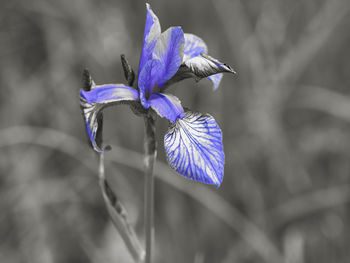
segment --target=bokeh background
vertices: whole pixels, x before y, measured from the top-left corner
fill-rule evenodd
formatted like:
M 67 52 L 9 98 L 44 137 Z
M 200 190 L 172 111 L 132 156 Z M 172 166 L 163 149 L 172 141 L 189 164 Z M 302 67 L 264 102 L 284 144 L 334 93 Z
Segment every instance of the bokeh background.
M 174 173 L 166 164 L 162 141 L 168 125 L 166 119 L 157 121 L 158 141 L 158 161 L 156 167 L 156 225 L 154 262 L 234 263 L 333 263 L 350 262 L 350 214 L 350 4 L 349 0 L 244 0 L 182 0 L 172 1 L 150 0 L 151 6 L 160 19 L 163 30 L 173 25 L 180 25 L 185 32 L 196 34 L 206 41 L 211 55 L 229 64 L 237 71 L 237 75 L 225 75 L 219 89 L 214 93 L 208 80 L 197 83 L 187 80 L 173 86 L 171 92 L 181 98 L 183 106 L 213 115 L 223 130 L 226 159 L 224 181 L 219 189 L 187 180 Z M 145 1 L 39 0 L 1 0 L 0 14 L 0 262 L 8 263 L 23 262 L 43 263 L 84 262 L 133 262 L 125 246 L 109 219 L 97 183 L 97 157 L 88 145 L 79 105 L 82 69 L 88 68 L 97 84 L 125 82 L 119 56 L 124 53 L 136 70 L 141 49 L 145 18 Z M 113 188 L 128 210 L 130 221 L 143 241 L 143 177 L 142 172 L 143 120 L 135 116 L 127 106 L 105 109 L 104 142 L 115 146 L 106 156 L 106 173 Z

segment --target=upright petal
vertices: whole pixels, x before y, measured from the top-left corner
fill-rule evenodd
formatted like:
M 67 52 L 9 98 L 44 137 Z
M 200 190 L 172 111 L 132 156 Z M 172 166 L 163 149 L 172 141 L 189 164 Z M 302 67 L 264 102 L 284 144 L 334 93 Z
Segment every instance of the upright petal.
M 159 116 L 167 118 L 170 122 L 174 123 L 178 118 L 182 118 L 183 116 L 183 108 L 182 108 L 180 100 L 175 96 L 169 94 L 159 93 L 153 93 L 148 101 L 152 109 L 156 111 Z
M 157 72 L 157 83 L 159 87 L 162 87 L 164 83 L 172 77 L 178 70 L 181 64 L 183 59 L 184 45 L 184 34 L 181 27 L 171 27 L 161 34 L 154 49 L 153 54 L 153 59 L 159 60 L 161 64 L 161 68 Z
M 150 6 L 147 2 L 146 4 L 147 12 L 146 24 L 145 27 L 143 43 L 140 60 L 139 65 L 138 73 L 139 75 L 144 66 L 152 57 L 152 53 L 161 32 L 161 29 L 158 17 L 155 15 Z
M 140 99 L 142 104 L 145 108 L 149 108 L 148 100 L 147 100 L 151 94 L 157 79 L 157 75 L 160 70 L 162 67 L 160 60 L 152 59 L 146 63 L 144 67 L 139 75 L 138 82 L 138 84 L 140 92 Z
M 178 120 L 170 128 L 164 138 L 164 143 L 168 161 L 171 167 L 175 169 L 180 174 L 191 179 L 205 183 L 220 186 L 223 179 L 224 159 L 224 155 L 222 143 L 222 134 L 220 129 L 213 117 L 207 114 L 203 114 L 194 112 L 186 112 L 184 118 Z
M 193 58 L 200 55 L 202 53 L 207 53 L 207 47 L 205 43 L 202 39 L 195 35 L 186 33 L 184 35 L 185 42 L 184 49 L 184 54 L 183 61 Z
M 97 139 L 98 135 L 101 131 L 102 127 L 102 114 L 101 110 L 105 107 L 113 105 L 117 103 L 136 101 L 139 97 L 138 92 L 134 89 L 130 87 L 125 86 L 122 84 L 109 84 L 105 85 L 96 86 L 90 91 L 80 90 L 80 102 L 85 122 L 88 135 L 92 145 L 95 151 L 99 152 L 103 152 L 105 149 Z

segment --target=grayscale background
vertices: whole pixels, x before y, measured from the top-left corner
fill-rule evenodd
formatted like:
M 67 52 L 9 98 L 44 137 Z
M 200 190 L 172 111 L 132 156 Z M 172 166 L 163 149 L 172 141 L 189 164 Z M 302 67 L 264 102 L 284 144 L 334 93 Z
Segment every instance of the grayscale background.
M 160 19 L 163 30 L 174 25 L 182 26 L 184 32 L 193 33 L 206 40 L 210 55 L 230 65 L 237 71 L 238 75 L 225 74 L 219 90 L 213 92 L 208 80 L 197 83 L 190 79 L 177 84 L 169 91 L 181 98 L 183 106 L 213 115 L 223 130 L 226 160 L 224 181 L 220 189 L 184 179 L 167 167 L 163 146 L 163 137 L 167 129 L 167 121 L 160 118 L 157 123 L 158 161 L 156 166 L 155 219 L 156 226 L 154 262 L 185 263 L 347 263 L 350 257 L 350 35 L 350 2 L 346 0 L 178 0 L 174 1 L 150 0 L 151 6 Z M 144 1 L 40 0 L 1 0 L 0 15 L 0 262 L 4 263 L 133 262 L 125 246 L 109 219 L 97 183 L 97 157 L 88 145 L 79 105 L 82 69 L 87 67 L 97 83 L 125 83 L 119 56 L 124 53 L 136 70 L 142 43 L 146 11 Z M 143 176 L 142 172 L 143 120 L 135 116 L 127 106 L 105 109 L 104 142 L 115 147 L 106 156 L 106 172 L 111 185 L 127 208 L 131 222 L 143 240 Z

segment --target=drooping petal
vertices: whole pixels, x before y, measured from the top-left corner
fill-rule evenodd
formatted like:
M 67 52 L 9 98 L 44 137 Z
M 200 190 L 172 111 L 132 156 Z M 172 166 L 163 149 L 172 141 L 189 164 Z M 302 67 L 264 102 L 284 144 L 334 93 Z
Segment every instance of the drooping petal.
M 90 91 L 86 91 L 80 90 L 81 99 L 82 97 L 86 102 L 90 104 L 97 103 L 104 105 L 108 104 L 112 102 L 116 102 L 134 100 L 138 100 L 138 92 L 134 89 L 130 87 L 126 86 L 122 84 L 106 84 L 102 85 L 98 85 Z
M 216 90 L 218 87 L 220 83 L 223 76 L 223 74 L 221 73 L 217 73 L 219 74 L 212 75 L 207 77 L 208 79 L 212 81 L 213 85 L 213 89 Z
M 116 103 L 129 102 L 138 100 L 139 96 L 138 92 L 134 89 L 130 87 L 125 86 L 122 84 L 109 84 L 105 85 L 96 86 L 90 91 L 80 90 L 80 102 L 85 122 L 88 135 L 92 145 L 95 151 L 99 152 L 103 152 L 105 149 L 98 140 L 98 136 L 101 132 L 102 126 L 102 114 L 101 110 L 106 107 L 116 104 Z
M 190 34 L 185 33 L 185 43 L 184 56 L 183 60 L 184 62 L 190 59 L 201 55 L 201 53 L 206 54 L 207 54 L 207 47 L 205 43 L 202 39 L 197 36 Z M 220 74 L 211 75 L 207 77 L 208 79 L 212 81 L 213 85 L 213 89 L 216 90 L 218 87 L 220 83 L 223 76 L 223 74 L 218 73 Z M 186 75 L 185 75 L 178 79 L 180 80 L 186 78 L 187 78 Z M 188 77 L 190 74 L 187 74 Z
M 154 49 L 153 54 L 153 59 L 159 60 L 161 64 L 161 68 L 157 72 L 157 83 L 159 87 L 162 87 L 164 83 L 172 77 L 178 70 L 181 64 L 183 59 L 184 45 L 184 34 L 181 27 L 171 27 L 161 34 Z
M 188 60 L 184 62 L 184 64 L 188 69 L 190 72 L 194 74 L 196 79 L 199 80 L 202 78 L 210 76 L 219 73 L 227 72 L 231 73 L 235 73 L 235 71 L 229 66 L 224 63 L 220 62 L 219 60 L 215 59 L 210 56 L 203 53 L 201 53 L 201 55 Z
M 183 61 L 193 58 L 200 55 L 202 53 L 207 53 L 207 47 L 205 43 L 202 39 L 195 35 L 186 33 L 184 35 L 185 41 L 184 50 L 184 54 Z
M 140 60 L 139 65 L 138 73 L 139 75 L 145 65 L 151 58 L 152 60 L 152 53 L 161 32 L 161 29 L 158 17 L 155 15 L 150 6 L 148 3 L 146 3 L 147 13 L 144 35 L 143 43 Z
M 201 53 L 200 55 L 185 61 L 183 63 L 176 74 L 168 81 L 165 84 L 165 88 L 172 84 L 184 79 L 193 77 L 197 82 L 203 78 L 218 74 L 219 73 L 226 73 L 224 72 L 232 73 L 236 72 L 229 66 L 215 59 L 208 55 Z M 216 76 L 212 78 L 208 78 L 213 82 L 214 89 L 218 88 L 219 81 L 220 76 Z
M 146 63 L 139 76 L 138 80 L 138 84 L 140 92 L 140 98 L 142 105 L 146 108 L 150 107 L 149 106 L 147 99 L 150 95 L 152 91 L 157 79 L 157 75 L 161 67 L 162 67 L 160 61 L 155 59 L 152 59 Z
M 160 93 L 155 93 L 153 94 L 152 94 L 148 102 L 152 109 L 156 111 L 159 116 L 167 118 L 170 122 L 174 123 L 178 118 L 182 118 L 183 116 L 183 109 L 180 101 L 176 96 L 168 94 Z
M 169 129 L 164 139 L 164 143 L 168 161 L 171 167 L 175 169 L 180 174 L 191 179 L 205 183 L 220 186 L 223 178 L 224 160 L 224 155 L 222 141 L 222 132 L 212 116 L 195 112 L 186 112 L 184 117 L 182 119 L 178 119 Z

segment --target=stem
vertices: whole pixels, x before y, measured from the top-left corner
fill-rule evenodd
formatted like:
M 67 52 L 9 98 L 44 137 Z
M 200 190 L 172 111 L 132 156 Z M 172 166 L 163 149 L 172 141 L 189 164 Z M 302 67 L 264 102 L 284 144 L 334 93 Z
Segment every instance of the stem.
M 99 167 L 99 182 L 102 193 L 108 212 L 113 223 L 116 228 L 120 234 L 128 249 L 135 262 L 140 263 L 144 261 L 145 253 L 140 243 L 134 230 L 128 221 L 127 214 L 126 210 L 109 185 L 107 180 L 106 180 L 104 168 L 104 154 L 100 152 Z
M 153 170 L 154 164 L 156 157 L 156 151 L 155 128 L 155 121 L 151 114 L 147 113 L 144 118 L 145 124 L 145 133 L 144 144 L 145 154 L 144 158 L 145 170 L 145 210 L 144 214 L 145 218 L 145 242 L 146 252 L 145 263 L 150 263 L 152 254 L 151 255 L 153 241 L 154 231 L 154 179 Z

